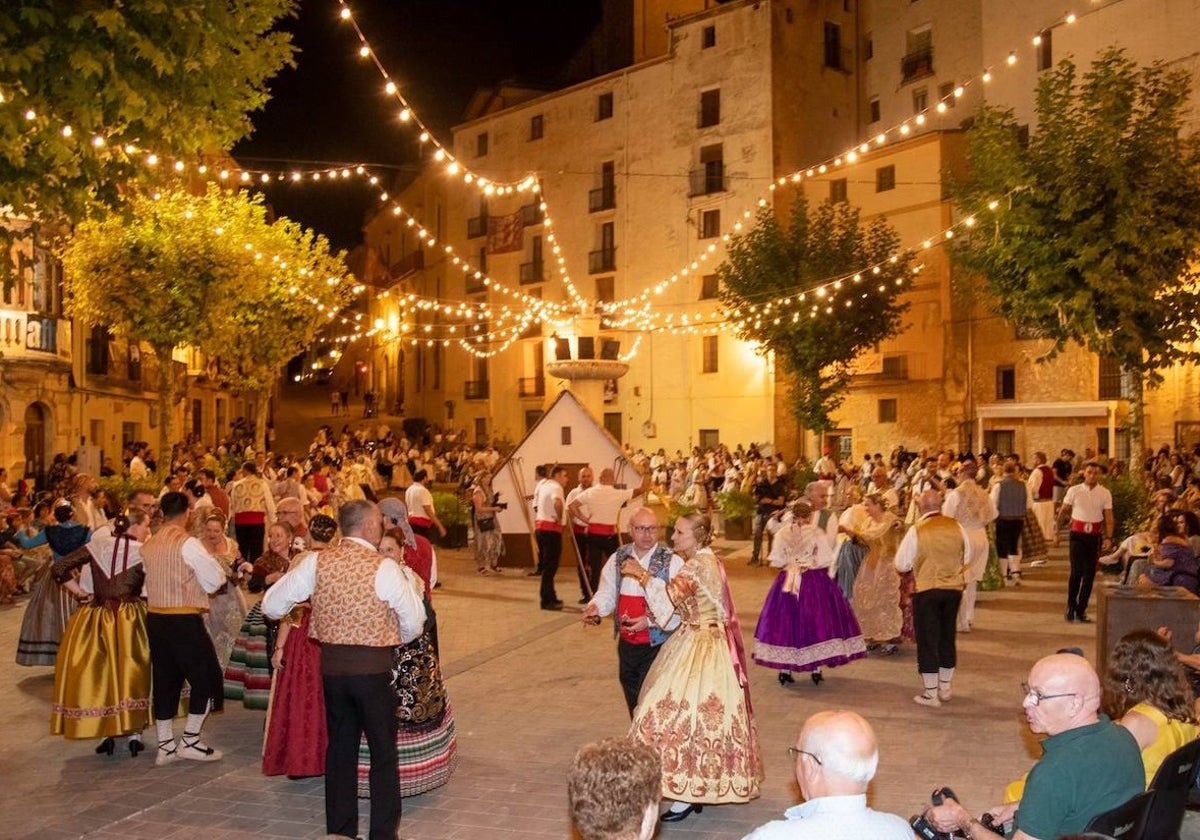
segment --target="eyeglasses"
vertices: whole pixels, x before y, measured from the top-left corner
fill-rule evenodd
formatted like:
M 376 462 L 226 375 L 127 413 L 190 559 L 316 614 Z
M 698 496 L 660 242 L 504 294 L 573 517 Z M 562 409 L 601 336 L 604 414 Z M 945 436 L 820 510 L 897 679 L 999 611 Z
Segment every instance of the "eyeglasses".
M 813 759 L 817 764 L 819 766 L 823 766 L 821 759 L 816 754 L 794 747 L 788 747 L 788 752 L 791 757 L 795 759 L 802 755 L 806 755 Z
M 1022 683 L 1021 686 L 1026 701 L 1032 701 L 1032 705 L 1036 706 L 1047 700 L 1060 698 L 1077 696 L 1077 693 L 1044 694 L 1038 690 L 1032 688 L 1026 683 Z
M 659 526 L 655 525 L 651 526 L 632 526 L 631 530 L 635 532 L 644 533 L 653 533 L 659 531 Z

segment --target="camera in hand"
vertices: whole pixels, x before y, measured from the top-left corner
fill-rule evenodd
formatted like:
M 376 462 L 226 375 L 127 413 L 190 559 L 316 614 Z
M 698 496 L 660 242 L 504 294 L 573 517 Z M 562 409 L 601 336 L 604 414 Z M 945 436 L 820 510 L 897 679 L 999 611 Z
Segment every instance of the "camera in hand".
M 925 819 L 925 814 L 913 816 L 910 820 L 910 826 L 918 837 L 924 840 L 960 840 L 960 838 L 969 838 L 969 835 L 959 831 L 949 832 L 941 832 Z M 958 800 L 953 790 L 947 787 L 941 787 L 933 791 L 931 798 L 932 805 L 936 807 L 942 805 L 946 799 Z M 1004 837 L 1003 828 L 993 823 L 992 814 L 985 814 L 979 823 L 991 831 Z
M 509 503 L 501 501 L 499 492 L 496 492 L 493 496 L 492 505 L 497 508 L 501 510 L 507 510 L 508 504 Z

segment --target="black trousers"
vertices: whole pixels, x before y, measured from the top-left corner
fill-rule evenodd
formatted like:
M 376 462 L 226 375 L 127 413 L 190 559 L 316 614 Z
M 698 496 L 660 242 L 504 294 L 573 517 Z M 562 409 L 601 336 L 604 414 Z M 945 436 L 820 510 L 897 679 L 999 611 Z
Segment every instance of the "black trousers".
M 264 552 L 265 524 L 234 524 L 235 538 L 244 561 L 253 564 Z
M 176 716 L 183 684 L 186 679 L 191 689 L 188 710 L 190 714 L 202 714 L 209 710 L 220 711 L 223 707 L 223 675 L 210 637 L 201 614 L 164 614 L 149 612 L 145 618 L 151 658 L 153 701 L 153 716 L 155 720 L 170 720 Z
M 609 535 L 589 534 L 589 575 L 593 592 L 598 589 L 601 572 L 608 560 L 619 548 L 619 539 L 616 533 Z
M 618 650 L 619 680 L 623 690 L 631 718 L 637 705 L 639 695 L 646 676 L 659 652 L 661 645 L 635 644 L 619 638 Z
M 1017 556 L 1020 552 L 1019 546 L 1021 533 L 1024 523 L 1024 519 L 996 519 L 995 524 L 995 539 L 997 556 L 1003 558 Z
M 559 567 L 562 549 L 562 536 L 561 532 L 537 530 L 535 535 L 539 553 L 538 566 L 541 577 L 540 594 L 541 606 L 547 606 L 557 603 L 558 599 L 555 588 L 554 579 Z
M 355 838 L 358 833 L 357 766 L 361 734 L 365 733 L 370 752 L 370 828 L 368 836 L 374 840 L 395 840 L 401 814 L 397 744 L 396 695 L 391 685 L 391 673 L 360 675 L 326 675 L 322 677 L 328 735 L 325 772 L 326 824 L 328 834 Z
M 1102 537 L 1100 533 L 1088 534 L 1071 531 L 1069 542 L 1070 572 L 1067 595 L 1067 609 L 1077 617 L 1085 615 L 1088 606 L 1101 548 Z
M 956 668 L 956 637 L 957 615 L 962 595 L 961 590 L 931 589 L 913 594 L 913 616 L 917 650 L 918 672 L 924 674 L 937 673 L 940 668 Z
M 580 561 L 576 566 L 577 575 L 582 598 L 590 598 L 588 586 L 590 579 L 590 549 L 592 537 L 586 534 L 574 533 L 574 539 Z M 596 586 L 592 585 L 590 592 L 594 594 Z

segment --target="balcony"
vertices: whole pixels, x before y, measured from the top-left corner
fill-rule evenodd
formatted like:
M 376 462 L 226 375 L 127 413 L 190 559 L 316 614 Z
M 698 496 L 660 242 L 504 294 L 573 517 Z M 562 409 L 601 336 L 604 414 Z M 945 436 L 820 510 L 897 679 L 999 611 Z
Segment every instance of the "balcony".
M 589 213 L 615 209 L 615 185 L 609 184 L 596 189 L 590 190 L 588 196 L 588 205 Z
M 489 398 L 489 380 L 469 380 L 464 382 L 464 399 L 469 400 L 483 400 Z
M 533 202 L 523 205 L 520 209 L 522 222 L 523 226 L 533 226 L 542 224 L 544 220 L 544 215 L 540 207 L 539 202 Z
M 520 397 L 540 397 L 545 395 L 545 377 L 526 377 L 518 379 L 518 391 Z
M 398 281 L 424 267 L 423 250 L 415 250 L 395 262 L 390 266 L 389 271 L 392 282 Z
M 467 238 L 472 239 L 487 236 L 488 216 L 484 215 L 478 216 L 467 219 Z
M 901 58 L 901 67 L 902 83 L 908 83 L 934 74 L 933 59 L 933 48 L 929 46 L 907 54 Z
M 589 269 L 589 274 L 593 274 L 611 271 L 615 271 L 615 246 L 614 248 L 602 249 L 589 252 L 588 261 Z
M 724 192 L 726 187 L 723 164 L 720 160 L 706 164 L 702 167 L 690 171 L 690 197 L 701 196 Z
M 542 282 L 544 278 L 544 265 L 542 261 L 534 261 L 520 264 L 519 269 L 519 283 L 523 285 Z

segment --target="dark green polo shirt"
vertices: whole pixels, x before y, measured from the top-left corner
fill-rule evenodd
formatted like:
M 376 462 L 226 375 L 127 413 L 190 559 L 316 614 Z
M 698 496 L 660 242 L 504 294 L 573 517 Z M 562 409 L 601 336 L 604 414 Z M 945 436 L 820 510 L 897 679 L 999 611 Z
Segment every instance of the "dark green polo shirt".
M 1030 771 L 1016 818 L 1016 827 L 1037 840 L 1053 840 L 1065 834 L 1081 832 L 1093 817 L 1125 802 L 1145 790 L 1145 773 L 1138 744 L 1130 732 L 1101 714 L 1097 723 L 1069 730 L 1045 739 L 1043 743 L 1043 757 Z

